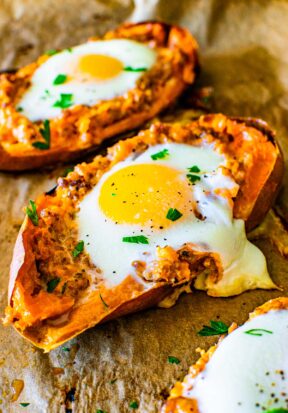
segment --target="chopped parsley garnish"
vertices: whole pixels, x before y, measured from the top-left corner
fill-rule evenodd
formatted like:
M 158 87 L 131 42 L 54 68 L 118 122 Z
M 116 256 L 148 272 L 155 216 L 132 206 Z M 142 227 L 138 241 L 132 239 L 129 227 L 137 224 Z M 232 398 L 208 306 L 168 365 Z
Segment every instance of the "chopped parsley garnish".
M 62 350 L 66 352 L 70 352 L 71 349 L 67 347 L 63 347 Z
M 69 167 L 65 169 L 63 173 L 63 176 L 66 177 L 69 173 L 73 171 L 75 169 L 73 167 Z
M 53 107 L 58 107 L 63 109 L 68 108 L 73 105 L 73 94 L 60 94 L 60 99 L 54 103 Z
M 30 207 L 28 206 L 27 206 L 25 211 L 27 215 L 32 222 L 34 226 L 38 226 L 39 220 L 38 214 L 37 213 L 35 201 L 31 200 L 29 202 Z
M 51 56 L 56 54 L 59 52 L 55 49 L 51 49 L 45 52 L 45 54 L 49 56 Z
M 168 356 L 168 357 L 167 359 L 169 363 L 174 364 L 178 364 L 176 365 L 180 364 L 180 360 L 177 358 L 173 356 Z
M 112 196 L 116 196 L 118 194 L 114 193 L 111 193 Z
M 261 336 L 264 334 L 262 333 L 273 334 L 273 332 L 269 330 L 258 328 L 260 329 L 255 328 L 257 329 L 252 329 L 244 332 L 246 333 L 244 334 L 247 334 L 255 336 Z
M 77 243 L 79 244 L 77 244 L 72 252 L 72 256 L 75 258 L 76 257 L 82 252 L 83 252 L 84 248 L 84 241 L 82 240 Z
M 63 74 L 60 74 L 56 76 L 53 82 L 54 85 L 57 85 L 65 83 L 65 82 L 67 79 L 67 75 Z
M 131 403 L 130 401 L 129 407 L 133 409 L 137 409 L 139 406 L 138 402 L 136 401 L 132 401 Z
M 48 280 L 47 287 L 47 291 L 48 293 L 52 293 L 55 289 L 59 283 L 60 282 L 60 278 L 58 277 L 56 277 L 54 278 L 49 281 Z
M 107 412 L 101 409 L 97 409 L 96 413 L 105 413 Z
M 19 112 L 23 112 L 23 107 L 19 106 L 20 107 L 16 108 L 16 111 Z
M 170 208 L 167 213 L 166 218 L 172 221 L 175 221 L 182 217 L 183 214 L 175 208 Z
M 228 333 L 228 329 L 229 327 L 224 323 L 220 321 L 212 321 L 211 319 L 210 324 L 210 326 L 208 326 L 204 325 L 203 327 L 197 334 L 201 336 L 210 336 L 224 334 Z
M 109 308 L 109 306 L 104 300 L 100 292 L 99 291 L 99 295 L 102 302 L 105 308 Z
M 50 148 L 50 124 L 49 120 L 44 120 L 43 123 L 43 128 L 40 128 L 39 131 L 42 136 L 43 137 L 45 142 L 39 141 L 34 142 L 33 141 L 32 146 L 38 149 L 44 150 Z
M 130 236 L 124 237 L 122 238 L 122 242 L 132 243 L 141 244 L 149 244 L 148 238 L 145 236 L 142 235 L 138 236 Z
M 164 159 L 165 158 L 168 156 L 169 156 L 169 152 L 168 149 L 163 149 L 163 150 L 157 153 L 151 155 L 152 160 Z
M 20 403 L 20 406 L 25 407 L 29 406 L 31 404 L 29 403 Z
M 266 410 L 262 413 L 288 413 L 288 409 L 284 408 L 277 408 L 273 409 Z
M 118 379 L 114 379 L 108 382 L 111 384 L 114 384 L 117 380 Z
M 127 66 L 126 68 L 125 66 L 123 70 L 125 71 L 132 72 L 140 72 L 145 71 L 148 69 L 144 67 L 134 68 L 130 66 Z
M 188 168 L 188 171 L 194 173 L 192 172 L 196 173 L 199 173 L 200 171 L 199 167 L 196 165 L 191 166 L 193 167 Z
M 67 50 L 66 51 L 70 53 L 72 53 L 72 48 L 70 47 L 65 49 Z
M 200 176 L 192 174 L 187 174 L 186 176 L 193 185 L 196 181 L 197 181 L 201 180 Z

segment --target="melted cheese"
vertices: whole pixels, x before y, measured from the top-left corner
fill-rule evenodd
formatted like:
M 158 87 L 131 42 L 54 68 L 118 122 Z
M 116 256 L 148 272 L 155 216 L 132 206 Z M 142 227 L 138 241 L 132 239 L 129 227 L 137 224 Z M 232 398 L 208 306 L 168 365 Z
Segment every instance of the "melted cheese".
M 227 163 L 224 155 L 219 153 L 212 145 L 199 147 L 183 144 L 170 143 L 149 147 L 142 155 L 130 157 L 112 167 L 100 180 L 90 193 L 81 201 L 78 216 L 79 239 L 84 239 L 86 250 L 94 264 L 100 268 L 103 278 L 108 286 L 116 285 L 122 282 L 128 274 L 137 278 L 132 262 L 143 260 L 148 268 L 152 268 L 157 259 L 156 247 L 170 246 L 176 250 L 180 248 L 186 243 L 192 243 L 195 250 L 206 252 L 218 253 L 223 269 L 223 277 L 217 284 L 210 281 L 202 274 L 195 283 L 196 288 L 207 290 L 209 294 L 217 296 L 227 296 L 237 294 L 251 288 L 273 288 L 274 284 L 268 275 L 265 258 L 261 251 L 246 239 L 244 220 L 234 220 L 231 198 L 237 194 L 238 186 L 223 169 Z M 187 178 L 188 168 L 194 165 L 199 166 L 201 179 L 189 187 L 193 199 L 204 219 L 197 219 L 192 210 L 187 213 L 187 199 L 183 200 L 183 205 L 177 203 L 177 209 L 184 213 L 181 219 L 176 220 L 160 230 L 156 225 L 131 224 L 127 217 L 120 222 L 116 222 L 101 210 L 101 191 L 107 181 L 114 183 L 112 178 L 119 176 L 118 172 L 129 166 L 131 173 L 131 165 L 143 166 L 139 169 L 156 164 L 175 170 L 180 177 L 179 188 L 173 182 L 175 197 L 171 195 L 171 188 L 164 192 L 172 208 L 178 190 Z M 143 203 L 148 196 L 151 217 L 157 221 L 159 213 L 158 209 L 162 208 L 161 199 L 153 204 L 151 194 L 155 189 L 144 182 L 142 186 L 145 190 L 144 199 L 138 208 L 144 208 Z M 123 236 L 145 235 L 149 241 L 149 244 L 122 243 Z M 168 150 L 169 156 L 154 161 L 150 156 L 164 150 Z M 111 205 L 120 191 L 115 179 L 115 191 L 111 189 Z M 168 177 L 166 182 L 159 182 L 159 188 L 170 184 Z M 105 197 L 105 208 L 110 208 Z M 139 181 L 139 197 L 141 193 L 141 182 Z M 121 186 L 126 184 L 121 177 Z M 125 192 L 128 198 L 129 192 L 125 187 Z M 118 211 L 114 207 L 113 215 Z M 151 283 L 145 286 L 151 287 Z
M 194 378 L 186 377 L 182 394 L 185 397 L 197 400 L 199 413 L 256 413 L 275 408 L 288 408 L 288 353 L 287 349 L 288 337 L 288 310 L 272 310 L 267 313 L 256 317 L 231 333 L 221 342 L 203 371 Z

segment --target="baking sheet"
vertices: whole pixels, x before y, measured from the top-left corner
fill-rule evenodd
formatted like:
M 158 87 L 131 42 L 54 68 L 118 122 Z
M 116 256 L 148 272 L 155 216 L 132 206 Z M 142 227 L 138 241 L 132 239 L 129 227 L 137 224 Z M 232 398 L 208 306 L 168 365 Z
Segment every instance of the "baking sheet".
M 26 342 L 11 328 L 0 327 L 0 412 L 27 412 L 31 413 L 62 412 L 96 413 L 98 408 L 108 413 L 118 413 L 134 411 L 128 405 L 137 400 L 140 412 L 155 413 L 172 384 L 178 379 L 182 379 L 188 368 L 198 357 L 196 347 L 208 348 L 216 339 L 212 337 L 198 337 L 196 332 L 211 319 L 220 319 L 228 324 L 234 321 L 242 323 L 253 309 L 270 298 L 288 294 L 288 263 L 275 246 L 281 240 L 282 249 L 288 254 L 287 236 L 282 224 L 288 221 L 288 177 L 286 172 L 284 187 L 277 202 L 277 219 L 272 213 L 262 227 L 250 235 L 266 255 L 270 272 L 274 281 L 282 287 L 283 291 L 252 291 L 233 298 L 223 299 L 212 298 L 201 292 L 183 296 L 172 309 L 152 309 L 116 320 L 90 330 L 58 349 L 46 354 Z M 159 1 L 151 0 L 111 0 L 107 1 L 69 0 L 40 0 L 1 0 L 0 5 L 0 60 L 2 68 L 14 67 L 30 62 L 47 49 L 70 46 L 85 40 L 88 36 L 100 34 L 126 20 L 137 21 L 152 17 L 187 26 L 200 42 L 202 70 L 196 87 L 213 86 L 212 111 L 220 111 L 230 115 L 263 117 L 276 130 L 287 164 L 288 152 L 288 54 L 287 49 L 288 27 L 288 2 L 273 0 L 222 1 L 196 0 Z M 65 171 L 65 166 L 36 173 L 14 174 L 0 174 L 0 314 L 5 310 L 9 268 L 13 247 L 23 216 L 22 208 L 28 201 L 54 185 L 57 176 Z M 166 358 L 171 355 L 180 359 L 180 364 L 169 364 Z M 24 387 L 19 396 L 15 391 L 22 383 Z

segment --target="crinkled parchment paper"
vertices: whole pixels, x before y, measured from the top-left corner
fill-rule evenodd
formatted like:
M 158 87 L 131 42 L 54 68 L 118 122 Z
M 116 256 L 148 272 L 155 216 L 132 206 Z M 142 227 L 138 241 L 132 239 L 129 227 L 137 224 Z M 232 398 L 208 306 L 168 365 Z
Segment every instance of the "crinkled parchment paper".
M 200 292 L 183 296 L 172 309 L 153 309 L 123 318 L 89 330 L 76 339 L 46 355 L 25 341 L 11 328 L 0 328 L 0 412 L 27 412 L 32 413 L 59 412 L 96 413 L 99 408 L 108 413 L 130 412 L 129 403 L 137 401 L 140 412 L 155 413 L 171 384 L 183 377 L 189 365 L 197 359 L 196 347 L 207 348 L 216 339 L 197 337 L 196 332 L 211 319 L 220 319 L 227 323 L 234 321 L 243 322 L 254 307 L 273 297 L 288 293 L 288 264 L 275 245 L 282 248 L 282 253 L 288 253 L 287 237 L 282 225 L 288 218 L 288 177 L 286 172 L 286 186 L 280 195 L 276 209 L 277 217 L 271 213 L 264 225 L 251 236 L 266 255 L 270 272 L 275 282 L 282 287 L 284 291 L 252 291 L 230 299 L 211 298 Z M 279 0 L 239 1 L 179 0 L 175 1 L 131 0 L 0 0 L 0 62 L 3 69 L 14 67 L 30 62 L 47 49 L 72 46 L 94 34 L 100 34 L 126 20 L 136 21 L 151 18 L 157 18 L 187 26 L 199 41 L 201 49 L 202 71 L 197 86 L 213 86 L 212 110 L 234 115 L 262 117 L 276 129 L 287 162 L 288 152 L 288 2 Z M 39 193 L 52 187 L 58 175 L 66 168 L 60 166 L 57 170 L 20 174 L 0 174 L 0 310 L 2 315 L 5 309 L 9 267 L 13 246 L 23 216 L 22 207 Z M 177 365 L 166 362 L 169 355 L 179 358 L 182 362 Z M 12 395 L 23 383 L 24 387 L 20 394 Z M 19 403 L 30 403 L 26 407 Z

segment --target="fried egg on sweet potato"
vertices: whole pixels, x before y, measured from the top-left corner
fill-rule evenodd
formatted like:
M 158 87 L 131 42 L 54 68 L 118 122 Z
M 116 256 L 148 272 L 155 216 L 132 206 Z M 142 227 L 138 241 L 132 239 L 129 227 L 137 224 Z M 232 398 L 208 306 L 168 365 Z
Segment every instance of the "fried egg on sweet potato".
M 189 287 L 201 289 L 214 296 L 232 296 L 248 289 L 276 288 L 267 271 L 266 260 L 261 251 L 247 240 L 245 228 L 249 230 L 260 222 L 270 207 L 281 181 L 283 166 L 282 158 L 272 133 L 264 122 L 229 118 L 223 115 L 207 115 L 187 124 L 155 124 L 135 137 L 118 143 L 109 149 L 106 156 L 97 156 L 93 162 L 80 164 L 67 177 L 58 179 L 58 189 L 40 197 L 26 208 L 27 215 L 18 237 L 11 266 L 9 293 L 9 304 L 6 321 L 11 322 L 20 333 L 38 346 L 48 351 L 90 327 L 107 320 L 163 302 L 167 306 L 167 297 Z M 259 180 L 250 179 L 257 174 Z
M 288 334 L 288 297 L 281 297 L 269 301 L 255 310 L 250 316 L 249 320 L 238 328 L 232 327 L 227 337 L 220 340 L 218 344 L 210 348 L 192 367 L 182 382 L 177 382 L 172 390 L 166 403 L 161 410 L 161 413 L 234 413 L 262 412 L 267 413 L 283 413 L 288 411 L 287 385 L 288 365 L 288 354 L 287 350 Z
M 35 62 L 12 73 L 2 74 L 0 78 L 0 169 L 5 170 L 21 170 L 37 168 L 45 165 L 71 160 L 101 144 L 105 139 L 140 126 L 144 122 L 157 114 L 174 101 L 195 78 L 197 67 L 197 43 L 187 30 L 155 21 L 135 24 L 126 24 L 100 38 L 95 38 L 81 45 L 59 51 L 49 51 Z

